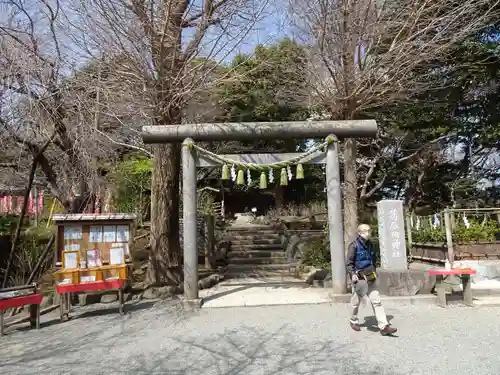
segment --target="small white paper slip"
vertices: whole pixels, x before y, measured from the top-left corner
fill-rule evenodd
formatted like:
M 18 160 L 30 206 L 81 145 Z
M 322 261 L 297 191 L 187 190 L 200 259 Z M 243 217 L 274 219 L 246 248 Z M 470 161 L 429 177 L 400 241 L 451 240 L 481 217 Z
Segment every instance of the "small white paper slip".
M 115 247 L 110 249 L 110 257 L 109 264 L 112 265 L 116 265 L 123 264 L 124 262 L 124 251 L 123 247 Z
M 87 276 L 81 276 L 80 281 L 83 282 L 94 282 L 95 280 L 95 276 L 91 275 Z
M 129 227 L 130 226 L 122 225 L 116 227 L 116 241 L 119 242 L 128 242 L 130 238 Z
M 104 238 L 104 242 L 115 242 L 116 240 L 116 226 L 104 226 L 103 228 Z
M 82 227 L 80 226 L 65 226 L 64 229 L 64 239 L 71 240 L 80 240 L 82 237 Z
M 89 242 L 94 243 L 98 243 L 103 242 L 103 227 L 101 226 L 90 226 L 89 231 Z
M 79 251 L 80 249 L 80 245 L 78 244 L 68 244 L 64 246 L 64 250 L 67 251 Z

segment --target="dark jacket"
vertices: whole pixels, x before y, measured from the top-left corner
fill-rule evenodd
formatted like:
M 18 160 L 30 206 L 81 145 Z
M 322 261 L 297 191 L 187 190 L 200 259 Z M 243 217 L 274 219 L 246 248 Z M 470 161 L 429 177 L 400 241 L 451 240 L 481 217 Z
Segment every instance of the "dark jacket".
M 350 275 L 359 271 L 365 274 L 375 271 L 376 259 L 374 250 L 371 241 L 363 239 L 361 236 L 357 236 L 356 240 L 349 244 L 347 254 L 346 262 L 347 270 Z M 361 269 L 356 266 L 364 263 L 359 261 L 356 256 L 359 247 L 362 250 L 369 250 L 370 258 Z

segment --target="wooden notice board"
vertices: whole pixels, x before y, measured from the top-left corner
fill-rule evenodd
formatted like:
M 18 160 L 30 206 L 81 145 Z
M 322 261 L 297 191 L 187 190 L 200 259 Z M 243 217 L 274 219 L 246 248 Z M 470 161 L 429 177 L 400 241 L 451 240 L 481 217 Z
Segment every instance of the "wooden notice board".
M 70 214 L 66 215 L 54 215 L 54 221 L 57 230 L 55 264 L 59 271 L 75 269 L 74 265 L 83 275 L 85 270 L 107 269 L 111 266 L 122 267 L 129 262 L 132 249 L 135 224 L 135 215 L 131 214 Z

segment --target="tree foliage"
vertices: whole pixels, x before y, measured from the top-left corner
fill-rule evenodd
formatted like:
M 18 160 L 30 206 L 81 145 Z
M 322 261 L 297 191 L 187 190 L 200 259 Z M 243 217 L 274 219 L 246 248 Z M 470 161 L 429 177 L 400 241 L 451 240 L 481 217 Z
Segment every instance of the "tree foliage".
M 118 212 L 132 212 L 137 214 L 140 219 L 145 219 L 149 218 L 150 204 L 152 160 L 146 157 L 132 154 L 128 156 L 121 162 L 116 165 L 108 177 L 110 182 L 114 187 L 113 196 L 114 194 L 114 206 Z
M 440 69 L 429 69 L 432 64 L 438 64 L 445 59 L 455 46 L 497 20 L 500 10 L 498 4 L 487 0 L 469 0 L 458 2 L 451 0 L 384 1 L 314 0 L 291 1 L 297 23 L 311 49 L 311 66 L 308 70 L 311 92 L 324 109 L 326 118 L 347 120 L 371 117 L 373 111 L 379 108 L 408 103 L 414 97 L 433 89 L 445 87 L 446 83 L 439 79 Z M 397 161 L 395 154 L 404 142 L 408 132 L 400 132 L 390 127 L 380 131 L 379 136 L 367 146 L 370 150 L 370 159 L 358 154 L 358 142 L 352 138 L 344 141 L 344 220 L 346 245 L 355 234 L 358 218 L 358 199 L 367 193 L 366 182 L 358 189 L 358 171 L 371 179 L 377 169 L 387 161 Z M 370 191 L 371 195 L 385 183 L 383 175 Z
M 303 73 L 307 65 L 307 59 L 305 47 L 290 39 L 286 38 L 271 46 L 257 46 L 251 55 L 238 55 L 228 66 L 223 68 L 225 79 L 221 80 L 215 91 L 218 106 L 222 109 L 222 113 L 216 117 L 214 121 L 225 122 L 239 122 L 294 121 L 305 120 L 308 116 L 306 79 Z M 227 142 L 223 145 L 217 144 L 219 151 L 224 152 L 245 151 L 254 150 L 273 152 L 294 152 L 303 140 L 281 141 L 269 141 L 255 140 L 247 142 Z

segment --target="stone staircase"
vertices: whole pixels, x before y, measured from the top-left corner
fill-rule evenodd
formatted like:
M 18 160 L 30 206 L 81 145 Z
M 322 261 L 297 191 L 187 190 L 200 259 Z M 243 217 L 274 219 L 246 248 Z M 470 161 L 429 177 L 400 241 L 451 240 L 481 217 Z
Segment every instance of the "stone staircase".
M 227 240 L 231 242 L 231 250 L 228 254 L 228 264 L 225 275 L 229 278 L 239 278 L 250 277 L 254 278 L 269 277 L 293 277 L 295 274 L 295 268 L 296 264 L 287 260 L 285 252 L 282 245 L 279 233 L 273 227 L 261 225 L 259 226 L 253 225 L 248 226 L 234 227 L 229 228 L 227 232 Z

